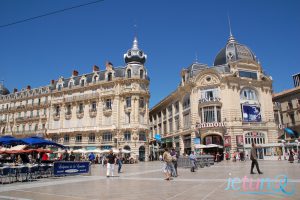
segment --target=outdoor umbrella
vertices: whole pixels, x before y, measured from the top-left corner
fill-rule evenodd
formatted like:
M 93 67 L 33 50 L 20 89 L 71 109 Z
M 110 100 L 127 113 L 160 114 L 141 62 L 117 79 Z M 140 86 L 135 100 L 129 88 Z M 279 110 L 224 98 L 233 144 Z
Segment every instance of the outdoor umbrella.
M 48 146 L 46 145 L 52 146 L 56 146 L 62 148 L 67 148 L 64 146 L 59 144 L 52 141 L 50 141 L 40 137 L 34 136 L 35 137 L 31 137 L 22 139 L 26 144 L 31 145 Z
M 13 145 L 22 144 L 26 144 L 25 142 L 20 139 L 15 138 L 11 136 L 4 136 L 0 137 L 0 145 Z

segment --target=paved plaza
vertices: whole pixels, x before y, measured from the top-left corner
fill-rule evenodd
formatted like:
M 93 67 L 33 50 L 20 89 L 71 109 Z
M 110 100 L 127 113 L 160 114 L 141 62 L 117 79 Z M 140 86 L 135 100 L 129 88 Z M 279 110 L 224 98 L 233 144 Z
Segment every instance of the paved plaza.
M 300 164 L 296 163 L 291 164 L 286 161 L 260 161 L 259 163 L 264 175 L 249 175 L 251 162 L 238 162 L 224 161 L 213 166 L 199 169 L 194 173 L 191 173 L 189 169 L 179 168 L 179 176 L 170 181 L 164 180 L 161 168 L 163 163 L 158 162 L 145 162 L 137 164 L 131 164 L 123 165 L 123 173 L 118 177 L 111 177 L 107 178 L 105 175 L 105 168 L 100 165 L 93 165 L 91 176 L 75 176 L 46 178 L 31 182 L 16 183 L 0 185 L 0 199 L 9 200 L 13 199 L 20 200 L 53 200 L 58 199 L 62 200 L 107 199 L 135 199 L 139 200 L 154 199 L 164 199 L 168 200 L 175 199 L 243 199 L 299 199 L 300 191 Z M 256 184 L 267 180 L 272 179 L 265 184 L 263 188 Z M 287 182 L 283 182 L 285 175 L 287 178 Z M 281 185 L 274 180 L 281 180 Z M 275 176 L 282 175 L 278 177 Z

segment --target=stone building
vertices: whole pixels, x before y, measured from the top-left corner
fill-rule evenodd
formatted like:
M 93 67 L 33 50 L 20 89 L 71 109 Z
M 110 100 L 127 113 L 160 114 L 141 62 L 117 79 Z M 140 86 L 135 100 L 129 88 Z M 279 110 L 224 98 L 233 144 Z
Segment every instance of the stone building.
M 126 65 L 123 67 L 115 67 L 109 62 L 106 63 L 105 70 L 101 70 L 95 65 L 91 73 L 81 75 L 74 69 L 72 76 L 67 78 L 61 77 L 57 80 L 52 80 L 49 86 L 33 89 L 29 86 L 24 90 L 11 93 L 2 85 L 0 91 L 0 130 L 2 135 L 12 135 L 18 137 L 23 137 L 35 135 L 45 136 L 50 139 L 73 149 L 84 148 L 88 150 L 96 148 L 104 149 L 117 148 L 124 148 L 131 151 L 131 156 L 138 157 L 141 161 L 146 159 L 148 152 L 147 140 L 149 132 L 148 126 L 149 106 L 149 79 L 147 74 L 147 70 L 144 64 L 147 58 L 143 51 L 139 49 L 136 37 L 133 42 L 133 46 L 124 54 L 124 58 Z
M 300 87 L 296 83 L 294 88 L 277 93 L 273 95 L 274 108 L 275 120 L 278 125 L 280 137 L 279 137 L 284 144 L 288 148 L 296 148 L 298 145 L 300 133 Z
M 181 82 L 177 89 L 162 100 L 150 110 L 150 131 L 153 138 L 150 143 L 149 149 L 150 153 L 157 156 L 160 147 L 173 147 L 182 154 L 199 148 L 208 153 L 227 152 L 233 153 L 237 151 L 249 151 L 252 141 L 264 147 L 259 150 L 259 158 L 269 159 L 277 152 L 274 147 L 280 145 L 276 142 L 278 133 L 274 118 L 272 99 L 272 79 L 264 73 L 261 65 L 251 50 L 246 46 L 237 42 L 231 34 L 225 47 L 220 50 L 214 61 L 214 66 L 210 66 L 196 62 L 181 71 Z

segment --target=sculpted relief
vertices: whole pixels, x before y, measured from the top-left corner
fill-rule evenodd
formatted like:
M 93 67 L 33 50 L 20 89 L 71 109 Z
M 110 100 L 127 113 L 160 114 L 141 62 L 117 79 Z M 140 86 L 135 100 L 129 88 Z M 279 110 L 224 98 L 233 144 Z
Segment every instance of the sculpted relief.
M 218 77 L 214 74 L 205 74 L 196 79 L 197 83 L 196 82 L 197 86 L 202 86 L 215 85 L 220 83 L 220 81 Z

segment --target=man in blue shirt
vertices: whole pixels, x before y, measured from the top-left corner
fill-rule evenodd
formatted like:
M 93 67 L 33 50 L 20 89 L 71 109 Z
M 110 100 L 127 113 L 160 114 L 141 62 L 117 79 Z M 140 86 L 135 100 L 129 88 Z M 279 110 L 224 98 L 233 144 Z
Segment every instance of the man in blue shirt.
M 195 172 L 196 164 L 196 154 L 195 156 L 194 152 L 193 150 L 189 156 L 190 161 L 191 160 L 192 167 L 191 168 L 191 172 Z

